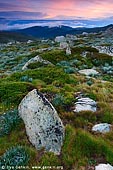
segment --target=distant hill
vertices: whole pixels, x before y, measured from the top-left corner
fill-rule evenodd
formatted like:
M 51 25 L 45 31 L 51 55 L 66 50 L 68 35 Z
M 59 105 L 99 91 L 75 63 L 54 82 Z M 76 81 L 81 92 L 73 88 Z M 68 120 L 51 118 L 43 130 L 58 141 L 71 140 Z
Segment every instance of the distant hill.
M 113 26 L 112 24 L 104 27 L 88 28 L 74 28 L 66 26 L 52 27 L 44 26 L 40 26 L 30 27 L 25 29 L 9 31 L 0 31 L 0 42 L 4 43 L 7 42 L 14 41 L 18 41 L 23 42 L 29 40 L 29 39 L 32 40 L 39 38 L 42 39 L 42 38 L 46 39 L 51 38 L 55 38 L 57 36 L 69 34 L 74 34 L 74 35 L 78 34 L 82 34 L 83 32 L 92 33 L 96 33 L 103 32 L 103 35 L 112 34 L 113 34 Z
M 32 36 L 39 38 L 53 38 L 60 35 L 66 35 L 68 31 L 69 32 L 73 31 L 73 28 L 65 26 L 58 27 L 54 27 L 42 26 L 44 27 L 40 26 L 34 26 L 36 27 L 32 27 L 20 30 L 17 30 L 17 32 Z
M 30 39 L 33 40 L 34 40 L 34 37 L 22 34 L 22 33 L 7 31 L 0 31 L 0 43 L 5 43 L 13 41 L 17 41 L 24 42 Z
M 83 32 L 92 33 L 98 33 L 98 32 L 107 30 L 110 26 L 111 27 L 113 28 L 113 25 L 109 25 L 104 27 L 88 28 L 75 28 L 64 26 L 56 27 L 52 27 L 44 26 L 46 27 L 38 26 L 32 27 L 20 30 L 15 31 L 21 33 L 31 36 L 33 36 L 39 38 L 53 38 L 57 36 L 63 35 L 65 36 L 67 34 L 82 34 Z

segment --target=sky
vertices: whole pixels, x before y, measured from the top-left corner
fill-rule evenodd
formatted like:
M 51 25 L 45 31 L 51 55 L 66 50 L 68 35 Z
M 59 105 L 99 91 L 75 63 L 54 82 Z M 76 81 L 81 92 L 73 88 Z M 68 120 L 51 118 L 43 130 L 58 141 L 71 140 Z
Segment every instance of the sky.
M 21 28 L 36 25 L 45 25 L 50 24 L 48 25 L 52 26 L 52 23 L 48 22 L 42 23 L 36 22 L 36 20 L 66 20 L 61 22 L 59 21 L 54 21 L 53 23 L 53 27 L 55 24 L 65 24 L 70 25 L 74 27 L 84 27 L 84 26 L 88 27 L 101 26 L 112 23 L 113 19 L 113 0 L 61 0 L 8 0 L 6 1 L 0 0 L 0 29 L 4 29 L 19 28 L 21 25 Z M 22 19 L 23 23 L 18 22 Z M 68 20 L 68 24 L 64 22 L 67 22 L 65 21 Z M 30 22 L 31 20 L 35 22 Z M 73 20 L 75 22 L 70 22 Z

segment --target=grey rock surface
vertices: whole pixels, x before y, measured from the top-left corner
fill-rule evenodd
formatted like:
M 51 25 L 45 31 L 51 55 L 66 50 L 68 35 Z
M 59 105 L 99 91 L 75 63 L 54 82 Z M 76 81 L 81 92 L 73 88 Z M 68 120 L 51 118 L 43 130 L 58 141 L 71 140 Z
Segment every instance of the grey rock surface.
M 46 60 L 42 59 L 42 57 L 41 57 L 39 55 L 35 56 L 35 57 L 30 59 L 22 68 L 22 70 L 24 70 L 28 69 L 28 65 L 35 62 L 39 62 L 44 64 L 47 65 L 54 65 L 52 63 Z
M 111 126 L 110 124 L 106 123 L 99 123 L 101 124 L 94 125 L 92 129 L 92 131 L 97 132 L 103 133 L 110 132 Z
M 25 124 L 26 132 L 29 138 L 29 141 L 35 146 L 37 150 L 42 148 L 43 146 L 47 152 L 48 151 L 52 152 L 56 154 L 60 154 L 61 148 L 62 144 L 63 146 L 64 132 L 64 127 L 62 122 L 57 113 L 55 109 L 47 99 L 35 89 L 34 89 L 26 95 L 24 99 L 21 102 L 18 108 L 19 112 L 19 113 Z
M 67 42 L 60 42 L 60 48 L 63 49 L 67 48 L 69 45 Z
M 113 56 L 113 46 L 112 45 L 110 46 L 95 46 L 95 48 L 99 50 L 99 53 L 103 53 L 108 55 Z
M 71 55 L 71 49 L 72 48 L 68 47 L 66 49 L 66 55 Z
M 82 69 L 84 70 L 79 70 L 79 73 L 82 74 L 87 75 L 85 76 L 96 75 L 100 73 L 93 69 Z
M 97 108 L 96 106 L 96 102 L 93 100 L 92 99 L 83 97 L 84 98 L 79 98 L 77 102 L 75 104 L 75 108 L 74 112 L 86 111 L 86 110 L 95 112 Z
M 113 166 L 112 166 L 109 164 L 100 164 L 94 168 L 96 169 L 94 170 L 113 170 Z
M 58 43 L 62 42 L 66 42 L 66 38 L 63 36 L 58 36 L 55 38 L 55 42 L 60 42 Z

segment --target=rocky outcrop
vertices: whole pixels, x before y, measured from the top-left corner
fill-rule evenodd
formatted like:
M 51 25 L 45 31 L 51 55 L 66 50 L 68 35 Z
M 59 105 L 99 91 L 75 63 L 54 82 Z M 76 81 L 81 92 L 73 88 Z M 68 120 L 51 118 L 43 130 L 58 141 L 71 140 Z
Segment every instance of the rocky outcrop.
M 43 59 L 38 55 L 35 57 L 30 59 L 22 68 L 22 70 L 24 70 L 28 69 L 29 64 L 36 62 L 42 63 L 46 65 L 52 65 L 52 63 L 48 61 Z
M 83 74 L 87 76 L 94 75 L 96 75 L 100 73 L 93 69 L 84 69 L 82 70 L 77 71 L 81 74 Z
M 49 101 L 41 94 L 35 89 L 34 90 L 28 93 L 28 94 L 21 102 L 18 109 L 19 111 L 19 113 L 25 124 L 26 132 L 28 136 L 30 141 L 36 148 L 36 149 L 40 149 L 43 147 L 44 147 L 46 151 L 54 152 L 56 154 L 60 154 L 61 147 L 63 143 L 64 135 L 64 128 L 63 124 L 56 111 Z
M 96 169 L 94 170 L 113 170 L 113 166 L 112 166 L 109 164 L 100 164 L 94 168 Z
M 99 49 L 99 53 L 103 53 L 108 55 L 113 56 L 113 46 L 94 46 L 98 51 Z
M 92 99 L 83 97 L 84 98 L 79 98 L 77 102 L 75 104 L 75 108 L 74 112 L 87 111 L 87 110 L 90 111 L 95 112 L 97 108 L 96 106 L 96 102 L 93 100 Z
M 99 124 L 98 124 L 94 126 L 93 125 L 92 131 L 97 132 L 103 133 L 110 132 L 111 126 L 110 124 L 106 123 L 101 123 Z

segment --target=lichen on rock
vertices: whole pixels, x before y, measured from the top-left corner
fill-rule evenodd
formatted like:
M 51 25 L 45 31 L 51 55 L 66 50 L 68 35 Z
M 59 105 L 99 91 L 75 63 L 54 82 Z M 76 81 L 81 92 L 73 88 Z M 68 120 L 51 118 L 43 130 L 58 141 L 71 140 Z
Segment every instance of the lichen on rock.
M 30 141 L 36 148 L 36 149 L 40 149 L 44 147 L 46 151 L 54 152 L 56 154 L 60 154 L 62 143 L 63 145 L 64 133 L 64 127 L 62 122 L 57 113 L 55 109 L 47 99 L 35 89 L 30 92 L 25 97 L 21 102 L 18 109 L 19 109 L 19 113 L 25 124 L 26 132 L 28 136 Z

